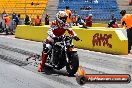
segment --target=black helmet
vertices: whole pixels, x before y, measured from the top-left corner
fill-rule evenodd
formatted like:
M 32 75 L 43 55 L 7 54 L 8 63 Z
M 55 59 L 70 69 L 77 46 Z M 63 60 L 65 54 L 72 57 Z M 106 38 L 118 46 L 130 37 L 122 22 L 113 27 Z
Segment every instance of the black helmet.
M 122 15 L 122 16 L 126 14 L 126 10 L 121 10 L 120 14 Z

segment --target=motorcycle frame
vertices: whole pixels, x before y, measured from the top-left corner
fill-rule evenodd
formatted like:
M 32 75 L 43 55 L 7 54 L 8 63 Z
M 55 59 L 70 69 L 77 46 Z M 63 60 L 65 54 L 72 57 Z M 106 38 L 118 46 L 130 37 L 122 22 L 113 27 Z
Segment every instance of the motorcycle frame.
M 65 39 L 63 39 L 63 41 L 60 42 L 55 42 L 54 46 L 52 46 L 51 53 L 52 53 L 51 58 L 50 58 L 50 63 L 52 63 L 53 64 L 53 59 L 55 59 L 53 57 L 54 56 L 54 49 L 53 48 L 56 45 L 60 46 L 61 47 L 61 49 L 64 49 L 65 52 L 66 60 L 68 62 L 68 56 L 67 53 L 69 53 L 69 52 L 77 52 L 77 48 L 74 48 L 74 45 L 72 39 L 70 40 L 72 42 L 70 43 L 70 47 L 69 48 L 67 48 L 67 45 Z M 60 44 L 63 43 L 64 45 Z M 65 36 L 65 35 L 64 35 Z M 65 38 L 66 38 L 66 37 Z

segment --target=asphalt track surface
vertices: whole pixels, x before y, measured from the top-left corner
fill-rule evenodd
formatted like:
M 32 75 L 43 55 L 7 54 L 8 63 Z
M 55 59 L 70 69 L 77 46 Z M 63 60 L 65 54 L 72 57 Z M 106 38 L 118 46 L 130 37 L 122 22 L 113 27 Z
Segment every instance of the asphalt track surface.
M 120 84 L 113 83 L 109 84 L 101 83 L 102 84 L 97 83 L 91 84 L 93 83 L 89 83 L 82 86 L 78 84 L 77 83 L 75 77 L 69 77 L 66 72 L 65 68 L 59 71 L 55 70 L 48 66 L 44 67 L 44 72 L 41 73 L 37 72 L 37 67 L 39 62 L 38 58 L 41 54 L 42 48 L 42 44 L 41 42 L 37 42 L 20 39 L 15 39 L 14 36 L 10 36 L 0 35 L 0 88 L 132 88 L 132 83 L 127 83 L 129 84 L 124 83 Z M 90 74 L 128 74 L 132 75 L 132 54 L 126 55 L 113 55 L 97 52 L 79 49 L 78 48 L 78 53 L 79 57 L 80 65 L 83 66 L 87 73 Z M 27 62 L 26 59 L 29 58 L 33 54 L 39 56 L 35 58 L 37 59 L 37 61 L 33 61 L 34 57 L 31 57 Z

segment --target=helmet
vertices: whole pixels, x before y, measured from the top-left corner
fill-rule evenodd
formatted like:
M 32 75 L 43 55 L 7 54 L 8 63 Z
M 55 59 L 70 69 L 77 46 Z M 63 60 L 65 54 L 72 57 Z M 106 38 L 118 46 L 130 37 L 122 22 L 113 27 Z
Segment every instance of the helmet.
M 120 14 L 123 15 L 127 14 L 126 13 L 126 10 L 121 10 Z
M 59 11 L 56 15 L 56 20 L 59 21 L 60 24 L 65 24 L 68 16 L 66 12 L 64 11 Z

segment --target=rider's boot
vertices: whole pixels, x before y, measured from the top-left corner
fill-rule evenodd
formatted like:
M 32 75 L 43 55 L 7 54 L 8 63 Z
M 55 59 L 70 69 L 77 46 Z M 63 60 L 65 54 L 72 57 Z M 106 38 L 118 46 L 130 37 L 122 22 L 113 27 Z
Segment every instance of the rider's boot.
M 48 56 L 47 53 L 46 54 L 43 50 L 42 52 L 41 62 L 40 65 L 38 67 L 38 72 L 42 72 L 46 62 L 47 56 Z

